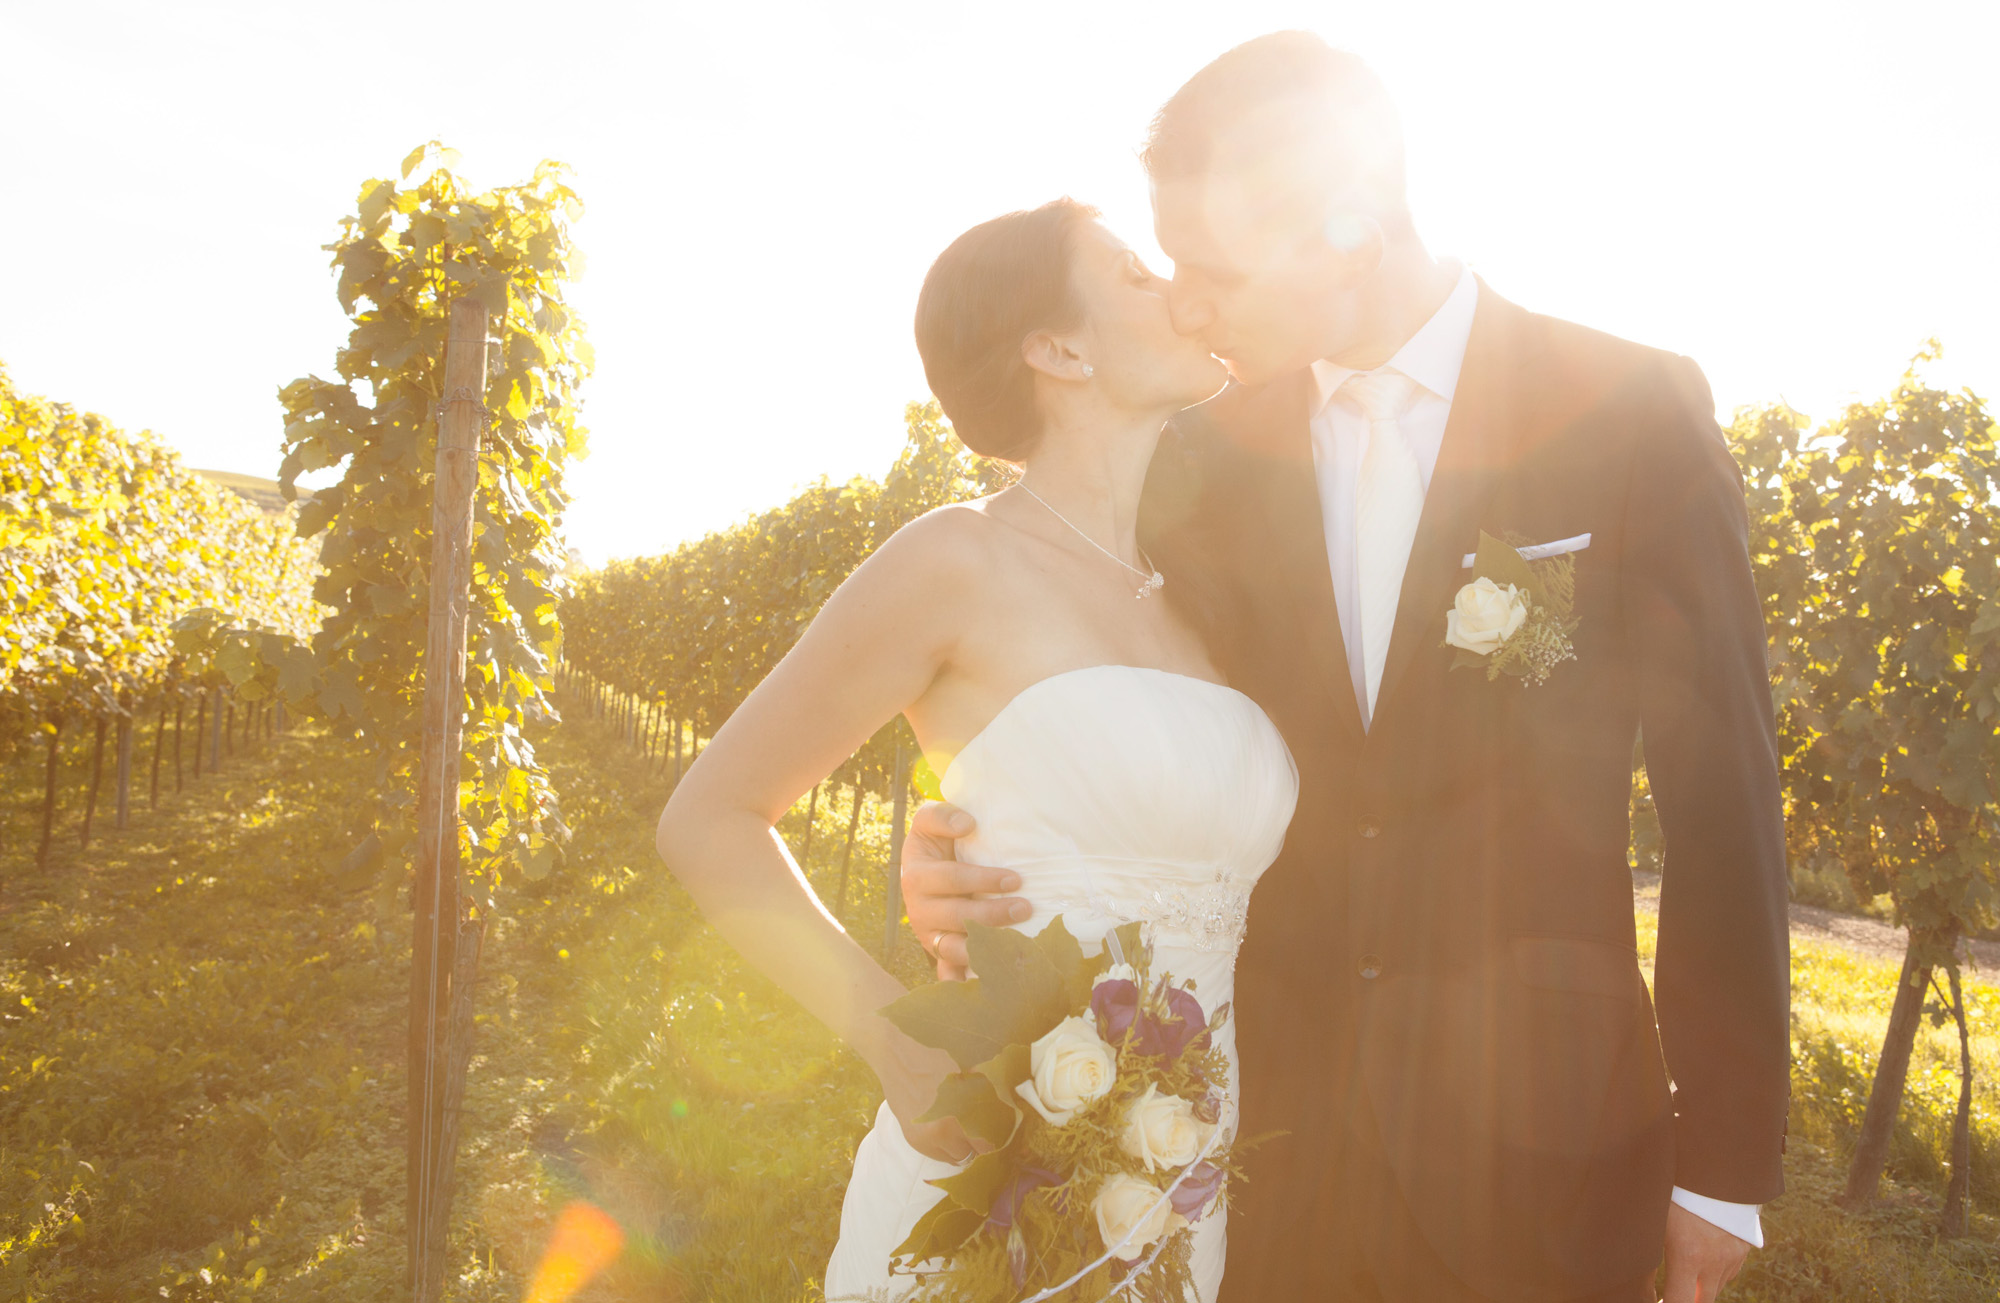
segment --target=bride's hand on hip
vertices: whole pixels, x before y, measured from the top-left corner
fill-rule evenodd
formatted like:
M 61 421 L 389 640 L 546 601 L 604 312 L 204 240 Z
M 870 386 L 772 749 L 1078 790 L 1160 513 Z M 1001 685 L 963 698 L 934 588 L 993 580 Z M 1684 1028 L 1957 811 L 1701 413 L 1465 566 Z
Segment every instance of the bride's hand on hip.
M 901 879 L 908 921 L 921 946 L 934 958 L 940 979 L 961 980 L 967 975 L 966 924 L 971 921 L 998 928 L 1027 920 L 1033 910 L 1027 901 L 1001 895 L 1020 889 L 1020 877 L 1012 871 L 959 862 L 955 855 L 956 840 L 974 831 L 972 816 L 946 803 L 928 803 L 915 812 L 902 850 Z

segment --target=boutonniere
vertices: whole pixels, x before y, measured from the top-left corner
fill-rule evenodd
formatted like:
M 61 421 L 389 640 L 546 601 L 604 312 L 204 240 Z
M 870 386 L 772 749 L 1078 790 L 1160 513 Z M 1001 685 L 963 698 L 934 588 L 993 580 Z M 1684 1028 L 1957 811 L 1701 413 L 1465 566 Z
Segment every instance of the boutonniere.
M 1575 588 L 1575 555 L 1565 554 L 1530 562 L 1515 547 L 1481 531 L 1474 566 L 1475 579 L 1460 589 L 1446 618 L 1444 645 L 1457 649 L 1451 669 L 1484 668 L 1489 682 L 1503 674 L 1523 680 L 1523 686 L 1543 684 L 1558 663 L 1576 658 L 1570 636 L 1581 622 L 1573 615 Z

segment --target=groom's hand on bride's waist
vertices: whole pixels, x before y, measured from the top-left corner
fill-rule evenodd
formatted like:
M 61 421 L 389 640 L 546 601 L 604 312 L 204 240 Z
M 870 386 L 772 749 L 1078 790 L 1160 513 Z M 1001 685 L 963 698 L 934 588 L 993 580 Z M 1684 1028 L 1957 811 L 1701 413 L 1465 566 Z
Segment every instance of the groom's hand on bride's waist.
M 1020 877 L 1012 871 L 959 862 L 955 855 L 956 840 L 973 832 L 973 816 L 949 804 L 932 802 L 916 810 L 902 850 L 901 878 L 906 911 L 912 930 L 925 950 L 936 960 L 939 978 L 958 981 L 966 976 L 966 926 L 969 921 L 996 927 L 1024 921 L 1032 911 L 1027 901 L 1004 895 L 1020 889 Z

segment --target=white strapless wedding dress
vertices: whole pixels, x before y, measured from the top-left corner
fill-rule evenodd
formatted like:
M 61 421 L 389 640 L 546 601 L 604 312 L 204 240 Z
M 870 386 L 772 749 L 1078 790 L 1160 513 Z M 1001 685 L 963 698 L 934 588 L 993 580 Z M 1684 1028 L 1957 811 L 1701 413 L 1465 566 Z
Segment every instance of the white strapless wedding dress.
M 977 819 L 976 833 L 958 843 L 960 859 L 1017 870 L 1035 913 L 1018 930 L 1034 934 L 1057 914 L 1087 948 L 1115 926 L 1137 920 L 1149 924 L 1156 972 L 1192 980 L 1204 1011 L 1229 1000 L 1252 886 L 1281 848 L 1297 796 L 1296 765 L 1272 722 L 1246 695 L 1207 680 L 1146 668 L 1106 665 L 1059 673 L 1024 689 L 953 759 L 941 780 L 942 795 Z M 927 1182 L 959 1170 L 913 1150 L 885 1102 L 859 1148 L 843 1204 L 840 1236 L 824 1277 L 827 1300 L 896 1300 L 910 1292 L 912 1277 L 891 1272 L 891 1254 L 942 1193 Z M 1215 1300 L 1224 1263 L 1225 1213 L 1220 1209 L 1196 1223 L 1193 1268 L 1200 1303 Z M 1230 1061 L 1232 1099 L 1236 1097 L 1234 1022 L 1218 1037 Z

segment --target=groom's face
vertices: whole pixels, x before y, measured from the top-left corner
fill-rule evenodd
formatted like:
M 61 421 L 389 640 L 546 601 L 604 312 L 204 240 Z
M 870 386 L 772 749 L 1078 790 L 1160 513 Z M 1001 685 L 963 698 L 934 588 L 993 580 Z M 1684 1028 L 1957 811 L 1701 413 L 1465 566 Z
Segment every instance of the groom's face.
M 1320 225 L 1301 219 L 1292 186 L 1260 186 L 1256 178 L 1223 174 L 1157 181 L 1153 188 L 1156 239 L 1175 266 L 1170 302 L 1177 331 L 1200 339 L 1244 385 L 1258 385 L 1341 351 L 1359 326 L 1353 298 L 1372 250 L 1339 250 L 1327 240 Z

